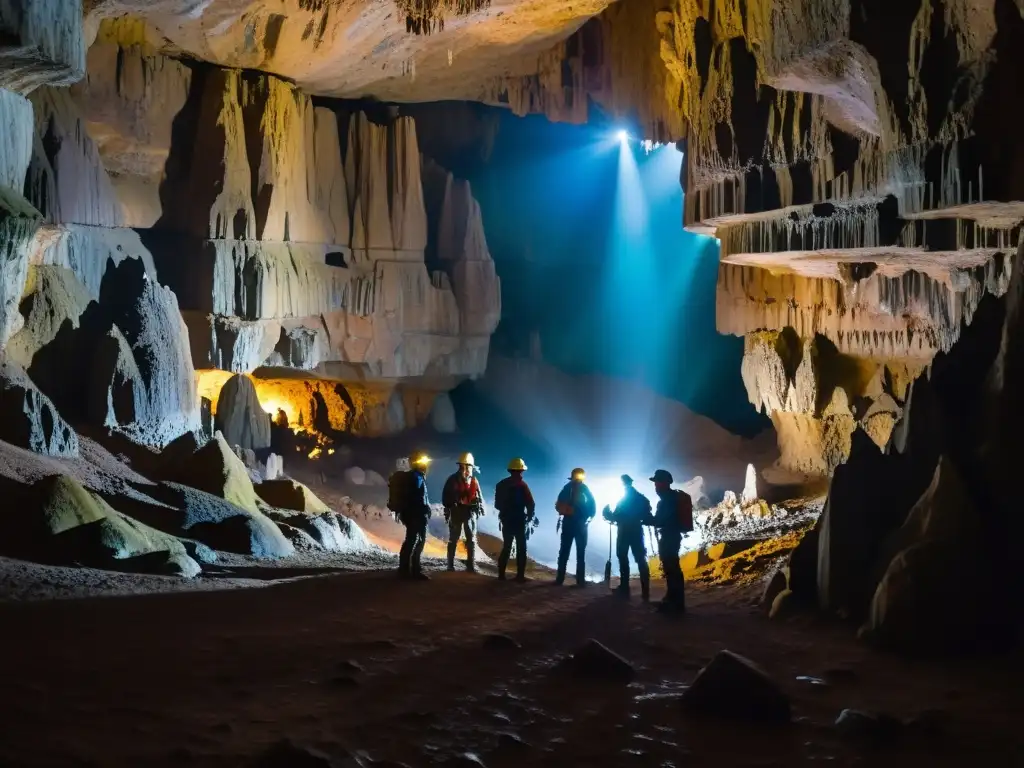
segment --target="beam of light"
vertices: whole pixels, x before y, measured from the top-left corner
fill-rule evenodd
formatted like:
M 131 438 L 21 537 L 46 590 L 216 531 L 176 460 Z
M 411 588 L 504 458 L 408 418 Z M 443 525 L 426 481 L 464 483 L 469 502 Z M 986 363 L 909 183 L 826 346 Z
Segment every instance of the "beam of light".
M 624 496 L 624 488 L 619 476 L 597 476 L 590 479 L 587 483 L 595 499 L 599 515 L 606 505 L 613 509 Z
M 544 288 L 534 301 L 545 302 L 561 326 L 549 341 L 564 346 L 550 357 L 571 371 L 573 359 L 585 370 L 601 370 L 600 375 L 581 378 L 525 360 L 489 361 L 491 400 L 560 467 L 556 472 L 527 472 L 542 524 L 528 545 L 531 557 L 552 566 L 559 550 L 554 501 L 573 466 L 584 466 L 599 511 L 591 525 L 586 564 L 591 577 L 600 577 L 614 529 L 599 515 L 605 504 L 614 506 L 624 492 L 619 476 L 627 472 L 654 507 L 658 500 L 649 477 L 659 466 L 670 470 L 681 483 L 698 474 L 715 478 L 715 460 L 698 441 L 705 430 L 703 420 L 672 400 L 681 381 L 700 388 L 707 373 L 703 351 L 692 344 L 706 344 L 709 332 L 691 341 L 685 305 L 697 301 L 694 280 L 702 254 L 696 236 L 682 231 L 682 191 L 679 180 L 683 156 L 673 144 L 650 148 L 629 139 L 628 132 L 603 130 L 589 142 L 565 145 L 495 174 L 495 185 L 511 183 L 525 192 L 514 199 L 523 212 L 503 209 L 500 223 L 521 240 L 522 221 L 539 221 L 530 239 L 538 262 L 572 266 L 564 283 Z M 711 302 L 708 317 L 714 319 L 714 284 L 699 287 L 702 299 Z M 497 534 L 497 522 L 491 515 L 481 520 L 481 528 Z M 701 544 L 693 533 L 684 540 L 683 552 Z M 546 336 L 542 338 L 545 357 L 551 354 Z M 537 210 L 549 209 L 558 215 L 538 215 Z M 743 476 L 728 481 L 738 487 Z M 510 456 L 521 452 L 511 445 Z

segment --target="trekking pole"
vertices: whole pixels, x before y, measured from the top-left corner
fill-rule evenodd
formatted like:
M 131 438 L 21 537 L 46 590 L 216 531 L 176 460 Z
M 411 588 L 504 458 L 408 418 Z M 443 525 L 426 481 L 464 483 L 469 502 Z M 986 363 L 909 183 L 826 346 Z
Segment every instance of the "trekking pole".
M 611 525 L 609 525 L 609 537 L 608 558 L 606 562 L 604 573 L 604 581 L 605 585 L 610 587 L 612 567 L 611 555 L 612 553 L 612 532 Z

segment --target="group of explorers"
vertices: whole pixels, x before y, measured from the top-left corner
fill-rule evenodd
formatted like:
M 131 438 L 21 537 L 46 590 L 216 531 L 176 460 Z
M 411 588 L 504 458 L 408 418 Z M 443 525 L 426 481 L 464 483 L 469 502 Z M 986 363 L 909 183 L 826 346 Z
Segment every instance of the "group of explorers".
M 621 476 L 625 494 L 613 509 L 606 505 L 602 516 L 617 528 L 616 549 L 621 582 L 613 594 L 629 598 L 630 553 L 638 565 L 642 600 L 650 601 L 650 578 L 644 527 L 651 526 L 656 532 L 658 551 L 668 589 L 658 608 L 661 612 L 682 614 L 685 610 L 684 580 L 679 557 L 682 537 L 693 529 L 692 500 L 684 491 L 672 488 L 673 476 L 666 470 L 658 469 L 651 478 L 659 500 L 653 515 L 650 501 L 633 487 L 633 479 L 627 475 Z M 420 565 L 431 511 L 425 479 L 431 460 L 424 452 L 409 456 L 409 469 L 393 473 L 389 482 L 389 508 L 407 529 L 399 559 L 399 575 L 404 578 L 428 580 Z M 514 544 L 516 556 L 516 582 L 526 582 L 527 540 L 539 524 L 534 498 L 523 476 L 528 467 L 520 457 L 508 463 L 508 475 L 495 486 L 494 505 L 498 512 L 503 545 L 497 564 L 498 580 L 504 580 Z M 459 539 L 465 536 L 468 571 L 475 571 L 476 521 L 485 511 L 474 458 L 469 452 L 459 456 L 457 471 L 447 478 L 441 497 L 448 529 L 447 568 L 453 572 Z M 576 467 L 555 502 L 561 536 L 555 585 L 563 585 L 571 549 L 576 546 L 576 587 L 586 587 L 585 555 L 589 524 L 597 515 L 595 498 L 585 483 L 584 470 Z

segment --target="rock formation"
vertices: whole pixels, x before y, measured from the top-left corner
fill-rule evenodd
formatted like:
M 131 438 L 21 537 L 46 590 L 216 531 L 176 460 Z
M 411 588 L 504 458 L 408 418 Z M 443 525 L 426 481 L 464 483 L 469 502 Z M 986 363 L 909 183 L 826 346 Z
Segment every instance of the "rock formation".
M 1020 228 L 1024 220 L 1024 149 L 1006 123 L 1006 110 L 1022 84 L 1024 9 L 1015 0 L 923 0 L 899 4 L 860 0 L 809 0 L 794 2 L 678 1 L 619 4 L 537 59 L 538 76 L 500 78 L 492 88 L 520 112 L 543 112 L 557 119 L 586 119 L 588 100 L 620 114 L 634 109 L 646 138 L 677 143 L 684 153 L 685 227 L 719 239 L 721 247 L 717 320 L 720 331 L 747 337 L 743 373 L 751 401 L 772 416 L 782 455 L 775 476 L 833 476 L 826 513 L 791 565 L 793 594 L 815 591 L 820 606 L 865 619 L 864 636 L 906 650 L 965 648 L 1005 641 L 1019 611 L 1020 582 L 1003 542 L 1018 540 L 1011 448 L 1020 430 L 1020 406 L 1009 390 L 1019 377 Z M 979 552 L 983 540 L 1000 548 L 958 580 L 950 574 L 952 550 Z
M 192 572 L 176 545 L 122 518 L 131 506 L 155 532 L 274 557 L 301 547 L 342 547 L 343 526 L 318 507 L 273 511 L 223 437 L 199 439 L 204 399 L 230 434 L 236 423 L 260 424 L 238 440 L 262 447 L 263 409 L 296 428 L 381 435 L 426 423 L 453 430 L 446 391 L 487 369 L 489 342 L 500 316 L 500 286 L 470 186 L 420 157 L 416 123 L 398 107 L 335 100 L 369 95 L 381 100 L 474 99 L 564 120 L 585 121 L 592 102 L 613 115 L 633 115 L 646 139 L 675 143 L 684 152 L 682 225 L 721 242 L 717 320 L 720 331 L 746 337 L 742 375 L 751 401 L 773 419 L 781 452 L 775 478 L 831 476 L 832 492 L 820 525 L 791 564 L 791 595 L 813 592 L 820 607 L 862 617 L 866 636 L 895 646 L 938 635 L 957 645 L 1004 630 L 980 602 L 951 626 L 938 614 L 955 587 L 936 572 L 955 544 L 1011 541 L 1015 444 L 1020 433 L 1020 247 L 1024 208 L 1024 150 L 1011 127 L 1024 73 L 1021 0 L 772 0 L 503 1 L 456 0 L 381 3 L 96 0 L 0 0 L 0 319 L 2 450 L 18 457 L 3 475 L 40 509 L 76 507 L 73 527 L 99 532 L 100 561 L 156 556 Z M 88 434 L 125 448 L 137 465 L 159 469 L 160 481 L 111 475 Z M 997 567 L 973 569 L 979 592 L 1018 601 L 1017 579 Z M 550 373 L 535 365 L 506 371 L 533 385 Z M 733 455 L 735 442 L 711 431 L 710 453 Z M 40 480 L 75 469 L 89 476 L 80 483 Z M 182 476 L 175 477 L 152 449 L 167 448 Z M 41 528 L 24 540 L 48 552 Z
M 0 450 L 6 458 L 0 481 L 35 508 L 80 509 L 81 540 L 53 530 L 65 547 L 91 549 L 86 561 L 105 566 L 118 561 L 192 577 L 215 550 L 278 558 L 299 548 L 336 550 L 369 547 L 358 528 L 317 501 L 317 509 L 277 509 L 253 488 L 253 479 L 281 475 L 281 457 L 270 456 L 265 474 L 252 453 L 270 444 L 270 416 L 282 412 L 293 428 L 387 435 L 425 422 L 455 428 L 447 390 L 485 370 L 490 337 L 500 317 L 500 286 L 484 238 L 480 210 L 465 183 L 431 165 L 441 182 L 437 225 L 428 223 L 415 121 L 391 111 L 368 113 L 338 102 L 314 104 L 307 90 L 276 76 L 214 65 L 251 66 L 219 47 L 243 31 L 235 2 L 195 5 L 8 0 L 0 3 L 0 249 Z M 317 16 L 326 42 L 365 20 L 363 11 L 340 12 L 332 5 Z M 305 37 L 297 16 L 268 26 L 268 60 L 274 56 L 274 35 Z M 48 537 L 41 535 L 0 549 L 52 559 Z M 445 51 L 443 30 L 409 37 L 432 51 Z M 196 43 L 196 59 L 154 29 Z M 250 461 L 244 465 L 221 436 L 205 437 L 215 424 Z M 38 486 L 41 477 L 57 477 L 58 500 Z M 551 19 L 556 28 L 571 22 L 583 9 Z M 206 23 L 215 17 L 228 24 L 215 34 Z M 95 440 L 118 452 L 121 461 L 107 455 Z M 309 17 L 305 2 L 291 10 Z
M 86 28 L 116 27 L 121 39 L 144 40 L 166 51 L 180 51 L 224 67 L 266 71 L 298 83 L 306 92 L 345 98 L 358 98 L 371 95 L 385 101 L 484 100 L 492 78 L 506 71 L 530 76 L 536 71 L 536 56 L 608 6 L 611 0 L 579 0 L 569 5 L 559 0 L 504 0 L 492 3 L 475 0 L 388 0 L 372 4 L 301 0 L 250 3 L 236 0 L 141 2 L 137 0 L 99 0 L 87 4 Z M 426 24 L 428 18 L 446 24 Z M 49 5 L 72 5 L 51 0 Z

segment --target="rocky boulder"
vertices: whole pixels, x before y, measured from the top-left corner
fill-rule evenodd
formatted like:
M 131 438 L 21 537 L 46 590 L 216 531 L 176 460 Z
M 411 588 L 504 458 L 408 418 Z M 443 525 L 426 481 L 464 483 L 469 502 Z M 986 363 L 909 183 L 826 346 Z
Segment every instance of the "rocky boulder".
M 699 714 L 733 719 L 780 723 L 789 721 L 791 716 L 789 699 L 772 679 L 758 666 L 747 658 L 724 649 L 716 655 L 708 665 L 701 670 L 683 696 L 682 703 L 687 710 Z
M 616 682 L 630 682 L 635 675 L 635 668 L 629 661 L 596 640 L 590 639 L 586 643 L 560 662 L 557 668 L 561 671 L 578 677 Z
M 35 385 L 20 366 L 5 357 L 0 356 L 0 439 L 38 453 L 54 456 L 77 456 L 79 448 L 77 435 L 65 422 L 52 403 Z
M 226 381 L 219 394 L 213 428 L 221 432 L 229 445 L 238 446 L 243 449 L 258 450 L 270 447 L 271 441 L 270 416 L 261 408 L 253 382 L 245 375 L 236 374 Z
M 344 481 L 349 484 L 361 486 L 366 483 L 366 474 L 364 470 L 356 465 L 345 469 L 342 474 Z
M 137 436 L 142 443 L 162 446 L 182 433 L 199 427 L 199 403 L 187 331 L 179 311 L 175 294 L 150 277 L 141 261 L 128 258 L 114 270 L 109 270 L 101 288 L 100 305 L 109 309 L 112 323 L 120 329 L 128 343 L 140 374 L 140 379 L 136 387 L 136 407 L 133 421 L 123 426 Z
M 915 451 L 905 456 L 897 453 L 882 454 L 868 435 L 859 429 L 854 435 L 849 460 L 835 471 L 822 515 L 817 524 L 816 592 L 820 608 L 861 618 L 865 615 L 881 574 L 876 570 L 880 549 L 888 536 L 902 524 L 915 501 L 927 485 L 935 465 L 927 466 L 927 451 Z M 794 570 L 793 591 L 799 593 L 803 587 Z
M 69 315 L 52 341 L 34 354 L 29 374 L 72 422 L 83 422 L 117 431 L 144 445 L 162 447 L 182 433 L 199 428 L 199 401 L 185 327 L 178 310 L 176 296 L 153 279 L 141 259 L 126 259 L 116 266 L 109 266 L 103 274 L 98 301 L 90 304 L 76 322 Z
M 177 479 L 187 485 L 223 499 L 251 514 L 259 513 L 259 499 L 255 491 L 246 466 L 232 450 L 221 433 L 217 432 L 212 439 L 190 457 L 181 465 L 177 474 Z
M 296 546 L 309 545 L 309 539 L 315 547 L 336 552 L 364 551 L 373 547 L 360 527 L 350 519 L 331 510 L 304 484 L 288 479 L 279 479 L 261 483 L 255 486 L 256 493 L 273 509 L 266 509 L 267 516 L 277 523 Z
M 306 485 L 293 480 L 284 478 L 275 480 L 269 480 L 254 486 L 256 493 L 268 504 L 274 507 L 313 514 L 331 511 Z
M 23 326 L 10 340 L 6 349 L 9 356 L 16 360 L 24 367 L 28 368 L 37 352 L 55 339 L 64 322 L 69 322 L 72 328 L 78 328 L 79 319 L 90 303 L 91 297 L 86 289 L 71 270 L 60 266 L 29 266 L 21 308 L 25 321 Z
M 277 558 L 294 555 L 294 548 L 274 521 L 261 512 L 244 509 L 220 497 L 195 488 L 170 482 L 135 490 L 129 494 L 117 494 L 108 498 L 135 518 L 154 528 L 178 536 L 194 540 L 215 550 L 263 558 Z
M 23 491 L 20 513 L 24 517 L 14 529 L 15 535 L 7 537 L 6 546 L 13 546 L 14 554 L 25 555 L 51 562 L 170 574 L 191 577 L 198 575 L 201 567 L 186 553 L 185 546 L 175 538 L 141 523 L 116 511 L 104 500 L 84 487 L 73 476 L 53 475 L 42 479 Z
M 867 620 L 861 630 L 861 636 L 879 645 L 916 654 L 968 650 L 985 645 L 987 639 L 1006 636 L 1006 610 L 982 585 L 997 581 L 996 569 L 986 554 L 987 544 L 982 524 L 982 515 L 971 500 L 954 465 L 944 456 L 936 467 L 932 482 L 912 509 L 902 527 L 893 533 L 882 548 L 881 562 L 885 564 L 884 573 L 872 599 Z
M 297 549 L 318 550 L 347 553 L 368 551 L 374 548 L 363 530 L 351 520 L 330 510 L 318 513 L 310 513 L 284 509 L 268 508 L 266 514 L 281 530 Z

